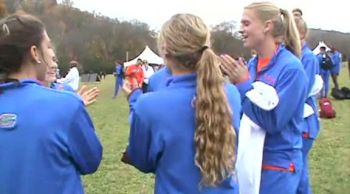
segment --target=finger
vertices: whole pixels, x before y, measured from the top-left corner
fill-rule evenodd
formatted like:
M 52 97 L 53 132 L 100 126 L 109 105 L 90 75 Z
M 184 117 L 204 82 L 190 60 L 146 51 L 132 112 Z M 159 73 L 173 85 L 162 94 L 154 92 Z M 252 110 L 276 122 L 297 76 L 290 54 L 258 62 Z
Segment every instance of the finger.
M 227 63 L 234 65 L 238 65 L 237 61 L 233 58 L 230 56 L 226 54 L 221 56 L 223 57 L 221 58 L 226 59 L 224 60 L 228 62 Z
M 80 94 L 86 93 L 85 92 L 87 88 L 86 84 L 85 86 L 84 84 L 78 91 L 77 93 Z
M 230 65 L 232 64 L 229 58 L 224 55 L 221 55 L 220 57 L 222 62 L 225 64 Z
M 131 89 L 128 87 L 124 87 L 126 86 L 122 87 L 123 90 L 127 95 L 131 93 Z
M 98 94 L 96 93 L 91 93 L 88 95 L 86 95 L 86 98 L 90 100 L 91 99 L 97 98 Z
M 87 106 L 88 106 L 96 102 L 98 100 L 95 99 L 93 100 L 88 101 L 84 104 Z
M 243 67 L 246 67 L 247 65 L 244 59 L 245 58 L 240 57 L 239 60 L 239 65 Z
M 226 62 L 225 64 L 225 62 L 221 64 L 221 68 L 227 73 L 225 74 L 231 75 L 234 71 L 235 70 L 235 66 L 234 66 L 231 64 Z M 222 60 L 224 60 L 223 58 Z
M 87 95 L 90 95 L 98 92 L 98 91 L 97 87 L 93 87 L 95 88 L 92 88 L 87 91 L 86 92 Z
M 220 67 L 221 70 L 226 74 L 230 76 L 231 74 L 231 72 L 225 64 L 221 64 Z

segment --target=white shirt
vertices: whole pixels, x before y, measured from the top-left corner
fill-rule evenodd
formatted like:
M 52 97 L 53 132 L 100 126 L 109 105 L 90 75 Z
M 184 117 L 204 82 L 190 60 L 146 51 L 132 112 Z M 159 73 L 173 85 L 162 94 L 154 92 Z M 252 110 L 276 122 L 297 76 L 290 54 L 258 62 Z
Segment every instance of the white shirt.
M 148 84 L 149 80 L 149 79 L 154 73 L 154 71 L 152 67 L 151 66 L 147 66 L 147 70 L 145 66 L 142 66 L 142 67 L 144 74 L 144 83 L 147 84 Z
M 77 91 L 79 87 L 79 80 L 80 82 L 79 72 L 77 68 L 78 67 L 74 67 L 72 68 L 71 68 L 65 78 L 59 79 L 58 82 L 66 84 L 73 88 L 76 92 Z

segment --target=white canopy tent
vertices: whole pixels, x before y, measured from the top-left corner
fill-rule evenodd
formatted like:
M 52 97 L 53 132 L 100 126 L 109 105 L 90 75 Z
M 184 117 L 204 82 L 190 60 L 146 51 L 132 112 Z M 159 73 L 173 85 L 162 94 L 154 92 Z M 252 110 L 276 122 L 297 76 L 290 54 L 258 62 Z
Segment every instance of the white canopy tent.
M 322 47 L 322 46 L 326 48 L 326 51 L 330 51 L 331 49 L 326 45 L 324 41 L 320 41 L 318 45 L 317 45 L 315 49 L 313 49 L 313 52 L 316 56 L 320 51 L 320 47 Z
M 155 54 L 147 45 L 143 51 L 142 51 L 140 55 L 139 55 L 133 59 L 129 61 L 124 63 L 124 67 L 130 66 L 131 65 L 136 64 L 138 58 L 139 59 L 146 60 L 151 64 L 164 64 L 163 59 L 156 54 Z

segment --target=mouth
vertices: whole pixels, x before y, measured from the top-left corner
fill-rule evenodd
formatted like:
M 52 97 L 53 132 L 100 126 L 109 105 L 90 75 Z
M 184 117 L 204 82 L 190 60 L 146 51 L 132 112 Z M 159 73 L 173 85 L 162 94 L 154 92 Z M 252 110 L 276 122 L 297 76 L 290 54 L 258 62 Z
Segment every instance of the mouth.
M 242 41 L 246 41 L 248 39 L 248 35 L 244 34 L 242 34 Z
M 47 74 L 53 76 L 57 74 L 53 72 L 47 72 Z

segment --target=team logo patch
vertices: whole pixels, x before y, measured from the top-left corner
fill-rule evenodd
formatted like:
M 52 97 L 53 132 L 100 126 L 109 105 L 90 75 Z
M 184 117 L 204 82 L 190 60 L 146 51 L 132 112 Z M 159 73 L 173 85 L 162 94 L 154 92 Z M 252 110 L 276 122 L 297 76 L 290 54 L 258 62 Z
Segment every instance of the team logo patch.
M 17 115 L 9 113 L 5 113 L 7 114 L 0 114 L 0 128 L 10 129 L 14 127 L 16 125 L 17 119 Z

